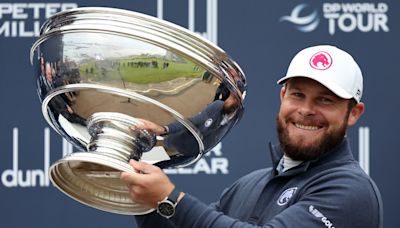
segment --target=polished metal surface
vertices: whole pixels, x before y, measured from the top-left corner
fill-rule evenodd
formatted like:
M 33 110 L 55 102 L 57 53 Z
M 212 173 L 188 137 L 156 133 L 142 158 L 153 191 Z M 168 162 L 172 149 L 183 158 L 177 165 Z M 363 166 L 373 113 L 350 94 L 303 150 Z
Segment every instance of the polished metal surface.
M 88 7 L 70 10 L 59 13 L 48 19 L 42 27 L 39 39 L 33 44 L 30 55 L 34 67 L 38 93 L 42 103 L 42 111 L 45 119 L 52 128 L 81 151 L 69 155 L 54 163 L 50 169 L 50 177 L 55 186 L 71 197 L 92 207 L 119 214 L 142 214 L 153 210 L 129 201 L 126 187 L 119 179 L 119 172 L 124 171 L 133 171 L 128 164 L 129 159 L 145 161 L 156 165 L 162 168 L 186 166 L 195 162 L 205 153 L 214 147 L 240 119 L 243 113 L 243 102 L 246 91 L 246 79 L 241 69 L 225 52 L 205 39 L 179 26 L 147 15 L 120 9 Z

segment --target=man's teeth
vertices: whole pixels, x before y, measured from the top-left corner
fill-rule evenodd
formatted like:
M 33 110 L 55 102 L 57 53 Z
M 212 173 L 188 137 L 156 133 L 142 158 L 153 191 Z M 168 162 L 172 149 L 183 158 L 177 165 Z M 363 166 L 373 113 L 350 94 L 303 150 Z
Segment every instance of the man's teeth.
M 320 128 L 317 126 L 309 126 L 298 124 L 296 122 L 295 126 L 298 128 L 306 130 L 317 130 Z

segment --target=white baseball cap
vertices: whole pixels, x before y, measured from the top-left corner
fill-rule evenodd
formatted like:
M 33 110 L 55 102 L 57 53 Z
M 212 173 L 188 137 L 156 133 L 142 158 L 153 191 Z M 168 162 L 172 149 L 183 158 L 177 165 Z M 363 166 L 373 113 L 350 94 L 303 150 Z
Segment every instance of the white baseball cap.
M 338 96 L 345 99 L 349 99 L 353 98 L 359 103 L 361 99 L 363 90 L 363 80 L 362 73 L 358 65 L 350 54 L 336 47 L 328 45 L 321 45 L 317 46 L 309 47 L 300 51 L 292 60 L 288 68 L 286 76 L 277 81 L 278 84 L 284 84 L 288 79 L 296 77 L 304 77 L 312 79 L 322 84 Z

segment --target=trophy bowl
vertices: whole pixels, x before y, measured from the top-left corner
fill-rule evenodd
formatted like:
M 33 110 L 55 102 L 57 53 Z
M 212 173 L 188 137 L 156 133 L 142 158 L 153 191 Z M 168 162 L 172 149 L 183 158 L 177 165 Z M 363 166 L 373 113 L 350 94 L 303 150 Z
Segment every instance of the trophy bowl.
M 187 166 L 195 162 L 216 145 L 240 119 L 244 111 L 243 102 L 246 91 L 246 79 L 240 67 L 220 48 L 196 34 L 184 28 L 157 18 L 127 10 L 97 7 L 86 7 L 61 12 L 49 18 L 41 27 L 40 36 L 31 48 L 30 57 L 35 72 L 38 94 L 42 104 L 42 112 L 45 119 L 52 128 L 80 151 L 72 153 L 53 163 L 49 170 L 50 181 L 66 195 L 84 204 L 102 210 L 114 213 L 132 215 L 146 214 L 154 210 L 131 201 L 128 194 L 128 188 L 119 178 L 121 171 L 134 172 L 128 162 L 132 159 L 148 162 L 162 168 Z

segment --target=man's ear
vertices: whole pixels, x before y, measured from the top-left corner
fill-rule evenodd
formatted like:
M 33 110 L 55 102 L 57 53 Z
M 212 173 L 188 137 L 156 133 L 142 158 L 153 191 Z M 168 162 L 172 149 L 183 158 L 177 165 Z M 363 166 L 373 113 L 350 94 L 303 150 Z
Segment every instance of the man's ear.
M 280 96 L 281 102 L 284 96 L 286 91 L 286 87 L 284 86 L 282 86 L 280 94 Z
M 357 104 L 356 104 L 351 111 L 349 115 L 348 121 L 347 125 L 349 126 L 353 126 L 358 120 L 364 112 L 365 106 L 364 107 L 364 103 L 361 102 Z

